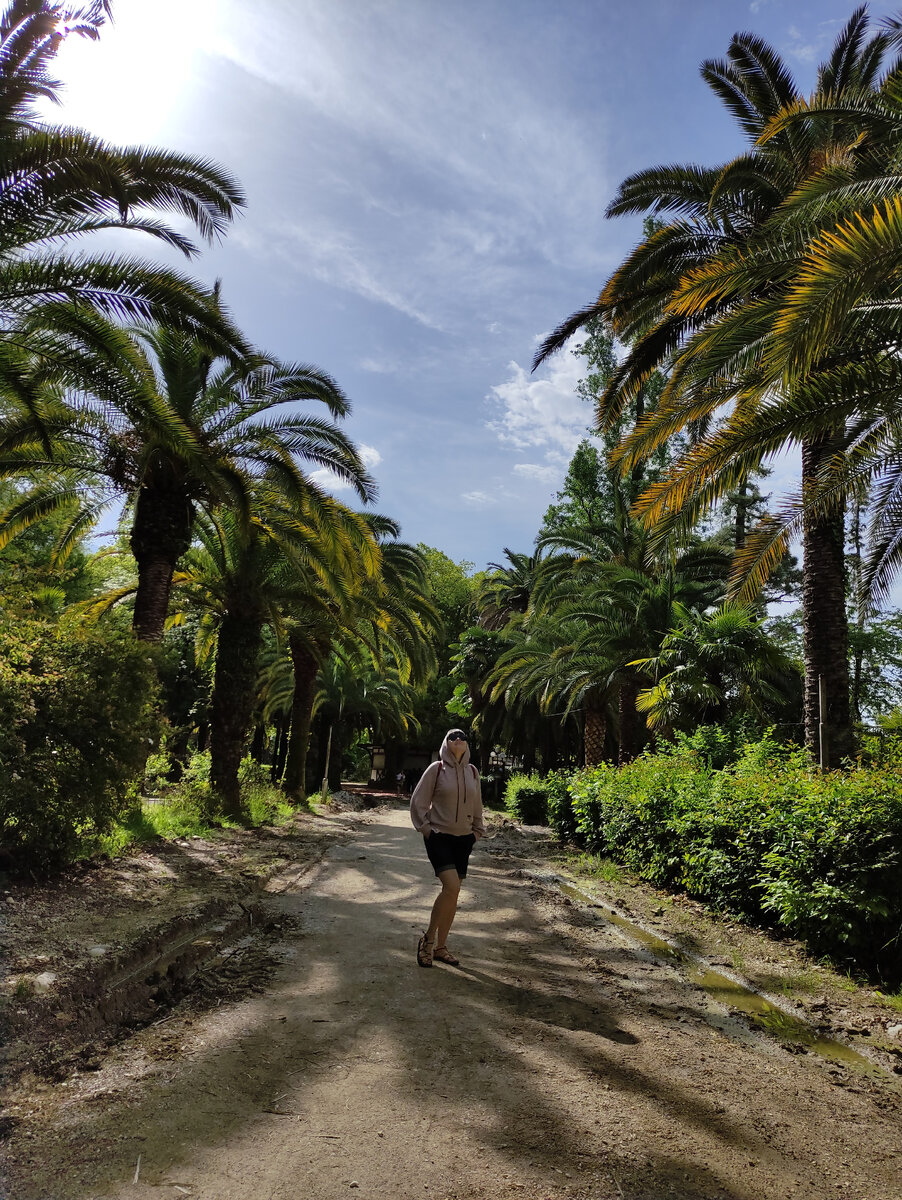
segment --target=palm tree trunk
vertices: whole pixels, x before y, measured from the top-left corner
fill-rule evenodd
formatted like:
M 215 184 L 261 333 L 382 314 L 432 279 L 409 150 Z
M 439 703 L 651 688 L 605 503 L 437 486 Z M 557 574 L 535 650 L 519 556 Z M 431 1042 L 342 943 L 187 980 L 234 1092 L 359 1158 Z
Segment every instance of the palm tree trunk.
M 832 769 L 853 752 L 853 744 L 849 697 L 848 631 L 844 550 L 844 509 L 825 516 L 811 518 L 805 523 L 803 543 L 803 648 L 805 675 L 805 740 L 808 748 L 816 758 L 819 748 L 819 679 L 824 678 L 827 698 L 826 726 L 827 740 L 827 766 Z M 814 483 L 820 464 L 837 449 L 833 439 L 824 438 L 803 442 L 802 455 L 803 490 Z
M 309 747 L 313 704 L 316 691 L 316 682 L 319 665 L 308 646 L 298 638 L 291 636 L 290 649 L 294 671 L 294 687 L 291 714 L 291 731 L 282 789 L 291 797 L 302 799 L 306 784 L 305 771 Z
M 140 640 L 154 642 L 161 640 L 168 609 L 173 574 L 178 560 L 190 545 L 194 511 L 191 501 L 171 479 L 150 479 L 139 490 L 130 538 L 130 545 L 138 567 L 138 580 L 133 619 L 133 630 Z
M 853 506 L 851 538 L 854 549 L 854 561 L 852 577 L 855 610 L 854 633 L 854 652 L 852 656 L 851 707 L 852 718 L 857 722 L 861 722 L 861 701 L 865 621 L 865 608 L 861 600 L 862 552 L 862 531 L 861 527 L 862 507 L 860 500 L 856 499 Z
M 224 814 L 231 819 L 244 820 L 238 779 L 239 769 L 253 715 L 258 656 L 262 640 L 262 624 L 260 619 L 226 613 L 219 632 L 211 707 L 211 782 L 221 801 Z
M 265 754 L 267 741 L 266 732 L 266 726 L 262 719 L 257 721 L 255 728 L 250 750 L 251 757 L 257 762 L 262 764 Z
M 136 636 L 142 641 L 157 643 L 162 639 L 168 608 L 175 563 L 163 557 L 145 556 L 138 560 L 138 582 L 133 617 L 133 629 Z
M 618 705 L 620 737 L 619 742 L 618 765 L 622 766 L 636 757 L 639 747 L 639 719 L 636 703 L 638 688 L 633 682 L 621 684 L 618 693 Z
M 606 736 L 606 718 L 604 709 L 596 699 L 591 700 L 587 698 L 584 710 L 584 763 L 586 767 L 598 765 L 604 761 L 604 756 Z

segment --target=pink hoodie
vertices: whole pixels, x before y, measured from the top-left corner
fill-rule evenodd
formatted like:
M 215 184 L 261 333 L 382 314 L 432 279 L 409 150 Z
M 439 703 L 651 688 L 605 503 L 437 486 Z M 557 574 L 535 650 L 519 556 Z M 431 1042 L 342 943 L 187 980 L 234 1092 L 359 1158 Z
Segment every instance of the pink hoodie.
M 457 761 L 448 744 L 446 737 L 441 746 L 439 761 L 429 765 L 411 795 L 410 810 L 412 822 L 416 830 L 425 836 L 434 831 L 460 836 L 473 833 L 478 840 L 485 833 L 479 776 L 476 767 L 470 763 L 470 752 L 468 744 L 461 759 Z

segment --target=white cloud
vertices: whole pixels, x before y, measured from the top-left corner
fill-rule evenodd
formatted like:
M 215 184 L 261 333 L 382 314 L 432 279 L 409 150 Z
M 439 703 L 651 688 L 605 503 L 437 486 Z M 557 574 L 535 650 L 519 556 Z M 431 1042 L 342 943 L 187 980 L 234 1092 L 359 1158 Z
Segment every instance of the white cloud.
M 361 369 L 374 374 L 393 374 L 397 373 L 399 369 L 399 365 L 396 360 L 390 359 L 379 359 L 371 357 L 366 357 L 359 364 Z
M 321 468 L 310 473 L 309 477 L 314 483 L 327 490 L 333 493 L 347 491 L 351 491 L 351 485 L 334 474 L 327 468 Z
M 566 348 L 557 355 L 536 374 L 530 374 L 516 362 L 509 363 L 510 378 L 490 389 L 489 402 L 499 410 L 497 418 L 488 423 L 488 428 L 496 434 L 501 442 L 520 450 L 537 448 L 545 451 L 546 465 L 566 463 L 587 431 L 592 415 L 590 408 L 576 393 L 576 385 L 586 372 L 585 361 Z
M 360 443 L 358 449 L 362 460 L 367 469 L 372 470 L 382 462 L 382 454 L 374 447 L 364 443 Z
M 604 272 L 609 263 L 603 247 L 610 242 L 598 198 L 611 190 L 603 155 L 605 114 L 575 112 L 563 96 L 537 82 L 536 73 L 458 8 L 375 1 L 366 5 L 329 4 L 318 0 L 262 0 L 260 18 L 249 24 L 242 7 L 229 0 L 217 24 L 216 52 L 284 94 L 292 114 L 291 139 L 299 157 L 286 156 L 283 141 L 273 146 L 287 166 L 282 182 L 264 196 L 274 230 L 289 232 L 292 259 L 312 276 L 395 309 L 430 329 L 456 329 L 478 315 L 484 328 L 520 293 L 526 273 L 533 279 L 540 262 L 569 270 Z
M 560 481 L 562 474 L 562 468 L 557 465 L 543 465 L 531 463 L 519 463 L 514 465 L 513 470 L 517 475 L 549 485 Z
M 461 494 L 461 499 L 471 505 L 478 507 L 485 507 L 498 503 L 498 496 L 482 491 L 477 490 Z
M 329 285 L 352 292 L 374 302 L 386 305 L 411 318 L 427 328 L 439 330 L 441 325 L 389 282 L 378 265 L 370 266 L 364 261 L 369 253 L 364 246 L 358 245 L 347 230 L 338 231 L 325 224 L 313 226 L 309 222 L 304 225 L 286 224 L 273 231 L 273 247 L 280 258 L 289 257 L 296 268 Z
M 796 26 L 788 27 L 789 42 L 786 48 L 787 55 L 805 63 L 814 63 L 825 54 L 838 32 L 839 22 L 835 20 L 828 20 L 819 23 L 814 37 L 807 36 Z

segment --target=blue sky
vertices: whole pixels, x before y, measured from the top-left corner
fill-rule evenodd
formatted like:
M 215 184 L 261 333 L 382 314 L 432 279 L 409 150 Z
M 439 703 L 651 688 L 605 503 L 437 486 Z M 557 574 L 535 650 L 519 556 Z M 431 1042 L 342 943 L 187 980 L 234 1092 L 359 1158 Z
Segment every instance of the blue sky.
M 214 158 L 242 180 L 250 204 L 225 241 L 191 266 L 194 275 L 209 281 L 221 276 L 225 301 L 248 336 L 271 354 L 317 364 L 335 376 L 355 405 L 348 426 L 381 486 L 377 508 L 401 521 L 404 539 L 429 543 L 480 568 L 501 558 L 504 546 L 526 551 L 591 414 L 573 393 L 582 362 L 566 351 L 533 376 L 528 370 L 538 338 L 592 297 L 639 235 L 638 220 L 605 221 L 603 212 L 621 179 L 637 169 L 665 162 L 725 160 L 741 150 L 739 132 L 697 73 L 701 60 L 723 56 L 733 32 L 750 28 L 780 50 L 803 89 L 854 6 L 832 0 L 596 0 L 254 0 L 114 0 L 115 23 L 98 43 L 67 43 L 58 70 L 67 87 L 62 118 L 121 142 L 157 144 Z M 768 486 L 790 482 L 791 471 L 783 466 Z

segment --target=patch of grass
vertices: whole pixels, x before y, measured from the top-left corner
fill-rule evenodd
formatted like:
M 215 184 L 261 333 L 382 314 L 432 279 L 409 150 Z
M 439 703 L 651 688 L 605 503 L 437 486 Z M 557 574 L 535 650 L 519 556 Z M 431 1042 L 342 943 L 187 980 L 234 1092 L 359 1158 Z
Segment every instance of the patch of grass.
M 738 973 L 744 973 L 746 969 L 746 962 L 742 953 L 736 950 L 732 950 L 730 953 L 730 959 L 732 968 Z
M 621 883 L 625 878 L 621 867 L 611 859 L 599 855 L 583 853 L 571 860 L 571 865 L 577 874 L 597 879 L 609 883 Z
M 30 996 L 33 990 L 32 984 L 30 980 L 23 978 L 17 980 L 13 993 L 13 999 L 17 1001 L 23 1000 Z
M 795 993 L 812 993 L 822 988 L 822 982 L 814 971 L 803 971 L 799 973 L 791 973 L 783 977 L 780 983 L 780 990 L 785 996 L 790 997 Z
M 835 979 L 836 985 L 843 990 L 849 992 L 854 992 L 858 990 L 859 984 L 850 974 L 840 975 L 838 974 Z
M 167 840 L 189 837 L 215 838 L 217 830 L 286 825 L 299 809 L 290 803 L 279 789 L 271 785 L 254 763 L 250 768 L 246 762 L 242 768 L 242 800 L 248 819 L 242 823 L 226 820 L 212 814 L 212 794 L 204 781 L 190 780 L 176 789 L 163 801 L 145 801 L 86 850 L 112 857 L 123 854 L 132 846 L 144 844 L 159 838 Z
M 209 817 L 205 815 L 194 805 L 177 794 L 163 802 L 145 802 L 107 833 L 99 838 L 93 849 L 108 857 L 114 857 L 125 853 L 130 847 L 145 844 L 159 838 L 170 840 L 181 837 L 208 836 L 215 831 Z
M 902 1012 L 902 991 L 892 994 L 888 994 L 877 991 L 875 995 L 881 1003 L 898 1012 Z

